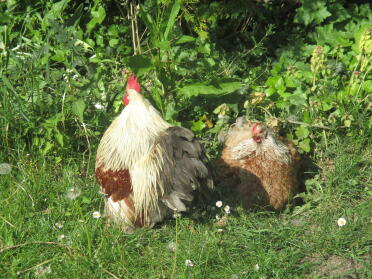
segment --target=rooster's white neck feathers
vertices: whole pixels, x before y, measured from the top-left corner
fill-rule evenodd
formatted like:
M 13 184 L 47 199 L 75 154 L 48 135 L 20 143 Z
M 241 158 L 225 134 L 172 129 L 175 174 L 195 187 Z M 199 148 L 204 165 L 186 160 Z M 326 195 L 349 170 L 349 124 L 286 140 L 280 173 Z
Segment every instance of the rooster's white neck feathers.
M 148 153 L 158 135 L 167 129 L 171 125 L 162 119 L 158 111 L 152 107 L 150 103 L 140 94 L 133 90 L 129 90 L 129 94 L 130 102 L 123 110 L 121 114 L 115 119 L 105 133 L 98 148 L 97 157 L 98 161 L 97 166 L 100 162 L 104 163 L 105 170 L 109 169 L 113 170 L 128 169 L 132 167 L 134 163 L 141 159 L 143 155 Z

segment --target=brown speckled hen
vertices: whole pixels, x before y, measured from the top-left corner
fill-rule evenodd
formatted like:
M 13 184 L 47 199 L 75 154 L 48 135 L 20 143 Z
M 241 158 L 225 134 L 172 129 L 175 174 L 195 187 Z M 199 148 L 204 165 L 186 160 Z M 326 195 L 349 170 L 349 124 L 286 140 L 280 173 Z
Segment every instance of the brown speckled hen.
M 205 185 L 213 188 L 213 182 L 210 178 L 209 173 L 203 162 L 202 148 L 191 131 L 185 128 L 173 126 L 163 120 L 159 113 L 141 94 L 141 88 L 136 77 L 131 76 L 128 80 L 124 101 L 125 107 L 121 113 L 112 123 L 104 134 L 98 148 L 96 160 L 96 176 L 102 191 L 105 195 L 105 211 L 108 217 L 125 230 L 131 230 L 136 227 L 146 226 L 151 227 L 156 223 L 162 221 L 164 217 L 175 211 L 186 211 L 185 201 L 192 201 L 194 190 Z
M 245 206 L 250 207 L 255 204 L 265 206 L 269 206 L 275 210 L 282 210 L 288 202 L 298 192 L 298 180 L 297 176 L 299 165 L 299 156 L 297 151 L 292 142 L 281 138 L 274 135 L 272 131 L 262 123 L 242 123 L 231 127 L 225 138 L 225 144 L 219 164 L 218 177 L 222 181 L 223 185 L 234 187 L 237 195 L 237 199 L 241 200 Z

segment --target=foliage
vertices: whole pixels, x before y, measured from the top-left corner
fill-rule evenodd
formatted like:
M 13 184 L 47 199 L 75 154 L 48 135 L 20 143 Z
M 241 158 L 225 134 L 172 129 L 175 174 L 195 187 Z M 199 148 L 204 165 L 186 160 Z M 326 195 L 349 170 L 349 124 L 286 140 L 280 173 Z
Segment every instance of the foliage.
M 0 174 L 0 263 L 0 273 L 8 278 L 33 277 L 50 278 L 49 274 L 64 278 L 122 277 L 133 278 L 273 278 L 333 277 L 320 268 L 332 257 L 343 257 L 345 266 L 356 266 L 355 274 L 361 278 L 371 273 L 368 267 L 368 235 L 370 212 L 370 166 L 369 137 L 371 133 L 372 51 L 372 9 L 368 1 L 302 0 L 263 1 L 253 0 L 220 1 L 180 0 L 111 0 L 73 1 L 69 0 L 23 1 L 0 1 L 0 163 L 8 162 L 14 167 L 9 175 Z M 246 212 L 222 195 L 224 204 L 227 200 L 233 209 L 228 224 L 219 231 L 214 218 L 216 212 L 212 205 L 178 220 L 169 220 L 154 230 L 140 230 L 131 235 L 123 234 L 116 228 L 104 225 L 102 219 L 91 219 L 91 213 L 103 206 L 92 175 L 95 150 L 103 132 L 121 109 L 126 77 L 130 71 L 138 74 L 146 96 L 159 110 L 167 121 L 190 128 L 196 133 L 211 159 L 217 158 L 219 149 L 218 135 L 240 116 L 265 122 L 296 143 L 301 152 L 309 154 L 319 169 L 305 176 L 305 191 L 298 196 L 305 202 L 278 215 L 261 210 Z M 347 225 L 341 228 L 335 226 L 338 217 L 346 217 Z M 168 249 L 168 243 L 175 243 L 181 252 L 176 254 Z M 192 259 L 194 267 L 185 266 L 185 259 Z
M 96 1 L 80 3 L 65 0 L 56 2 L 48 1 L 45 6 L 38 2 L 21 5 L 14 1 L 1 2 L 1 63 L 2 83 L 1 112 L 2 140 L 9 151 L 16 148 L 35 150 L 44 155 L 53 155 L 59 162 L 62 153 L 72 151 L 92 152 L 91 141 L 95 145 L 112 115 L 120 109 L 126 69 L 130 69 L 139 75 L 150 99 L 167 120 L 178 125 L 186 125 L 199 135 L 213 138 L 239 114 L 267 122 L 273 126 L 284 126 L 288 136 L 305 152 L 309 152 L 316 143 L 334 134 L 367 134 L 371 127 L 370 112 L 371 73 L 370 50 L 371 7 L 367 4 L 346 4 L 330 1 L 303 1 L 300 7 L 288 0 L 280 10 L 275 3 L 261 3 L 253 1 L 242 1 L 242 9 L 236 9 L 236 5 L 213 1 L 163 1 L 147 0 L 137 6 L 125 1 Z M 228 107 L 223 116 L 217 112 L 220 105 Z M 276 48 L 276 57 L 266 55 Z

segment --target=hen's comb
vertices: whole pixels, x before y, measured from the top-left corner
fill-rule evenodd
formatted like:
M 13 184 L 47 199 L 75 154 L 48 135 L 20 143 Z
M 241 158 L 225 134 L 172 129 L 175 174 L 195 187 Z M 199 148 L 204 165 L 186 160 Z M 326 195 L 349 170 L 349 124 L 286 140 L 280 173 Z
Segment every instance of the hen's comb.
M 138 79 L 135 75 L 131 75 L 128 79 L 127 84 L 127 90 L 132 89 L 139 93 L 141 92 L 141 87 L 139 83 L 138 84 Z

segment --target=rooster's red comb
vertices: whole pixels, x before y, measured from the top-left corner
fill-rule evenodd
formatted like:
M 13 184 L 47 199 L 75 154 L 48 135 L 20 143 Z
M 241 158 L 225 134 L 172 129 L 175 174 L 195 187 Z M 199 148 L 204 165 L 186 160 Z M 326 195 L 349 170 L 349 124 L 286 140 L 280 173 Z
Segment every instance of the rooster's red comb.
M 127 90 L 132 89 L 139 93 L 141 92 L 141 87 L 139 83 L 138 82 L 138 78 L 134 75 L 130 75 L 132 76 L 129 76 L 127 83 Z

